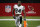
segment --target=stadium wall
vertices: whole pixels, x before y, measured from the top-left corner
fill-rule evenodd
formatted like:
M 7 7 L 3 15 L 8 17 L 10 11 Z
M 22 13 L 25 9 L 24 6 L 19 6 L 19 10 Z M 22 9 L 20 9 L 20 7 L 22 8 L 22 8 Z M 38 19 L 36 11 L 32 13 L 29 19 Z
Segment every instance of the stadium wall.
M 26 16 L 40 16 L 40 3 L 22 3 L 23 6 L 25 6 L 25 10 Z M 18 4 L 16 3 L 0 3 L 0 16 L 12 16 L 12 12 L 14 4 Z M 6 5 L 10 5 L 11 7 L 11 12 L 7 13 L 9 12 L 5 12 L 5 7 Z M 32 11 L 30 10 L 31 8 L 29 10 L 28 5 L 34 8 L 34 10 Z M 23 16 L 23 13 L 22 14 Z

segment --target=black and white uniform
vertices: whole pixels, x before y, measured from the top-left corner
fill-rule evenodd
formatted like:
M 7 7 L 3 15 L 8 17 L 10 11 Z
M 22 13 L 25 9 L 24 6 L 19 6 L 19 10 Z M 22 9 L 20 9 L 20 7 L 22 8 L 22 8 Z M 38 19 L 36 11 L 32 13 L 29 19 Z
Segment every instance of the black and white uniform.
M 21 14 L 23 12 L 21 11 L 25 9 L 24 6 L 20 5 L 22 6 L 18 6 L 17 4 L 14 5 L 15 13 L 16 14 Z M 16 24 L 21 22 L 19 22 L 20 20 L 20 16 L 23 16 L 21 15 L 17 16 L 16 17 Z

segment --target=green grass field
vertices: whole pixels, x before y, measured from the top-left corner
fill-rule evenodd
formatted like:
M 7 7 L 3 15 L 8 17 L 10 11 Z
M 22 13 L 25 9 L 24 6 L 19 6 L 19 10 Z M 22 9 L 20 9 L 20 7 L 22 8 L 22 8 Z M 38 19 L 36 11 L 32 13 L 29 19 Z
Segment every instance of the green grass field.
M 15 22 L 16 21 L 0 21 L 0 27 L 16 27 Z M 40 26 L 40 21 L 27 21 L 28 27 L 35 27 Z M 30 19 L 40 19 L 40 16 L 28 16 L 25 18 Z M 13 19 L 13 17 L 11 16 L 0 16 L 0 19 Z

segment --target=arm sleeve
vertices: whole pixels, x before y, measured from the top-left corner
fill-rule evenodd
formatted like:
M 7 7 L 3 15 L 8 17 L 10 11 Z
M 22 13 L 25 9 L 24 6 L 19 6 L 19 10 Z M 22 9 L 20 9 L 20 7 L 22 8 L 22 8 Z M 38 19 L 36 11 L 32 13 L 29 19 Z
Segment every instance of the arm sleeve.
M 26 10 L 25 9 L 24 5 L 22 10 Z
M 13 7 L 15 10 L 15 5 Z

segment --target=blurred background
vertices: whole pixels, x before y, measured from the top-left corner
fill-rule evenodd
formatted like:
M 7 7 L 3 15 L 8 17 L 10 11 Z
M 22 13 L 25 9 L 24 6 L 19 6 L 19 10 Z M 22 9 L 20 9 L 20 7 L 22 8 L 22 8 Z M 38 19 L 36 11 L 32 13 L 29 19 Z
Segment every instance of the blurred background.
M 22 3 L 23 6 L 25 6 L 25 12 L 26 12 L 26 19 L 30 19 L 30 20 L 27 20 L 28 27 L 40 27 L 40 0 L 20 0 Z M 18 1 L 19 1 L 19 0 L 0 0 L 0 27 L 17 27 L 15 26 L 15 21 L 14 20 L 10 20 L 13 19 L 12 10 L 13 10 L 13 6 L 14 6 L 14 4 L 17 4 Z M 24 14 L 22 13 L 23 18 L 24 17 Z M 31 10 L 31 6 L 33 9 Z M 14 14 L 15 15 L 15 13 Z M 32 19 L 32 20 L 31 20 Z

